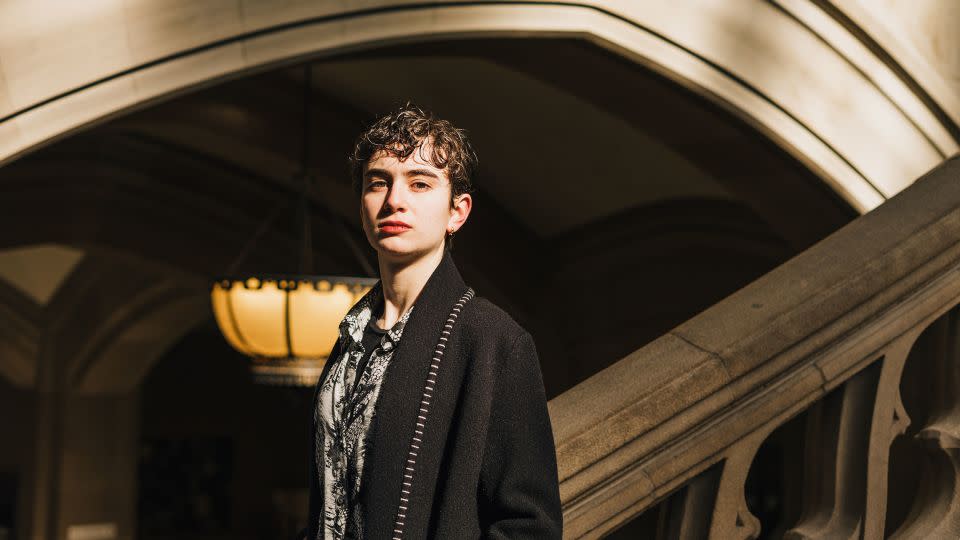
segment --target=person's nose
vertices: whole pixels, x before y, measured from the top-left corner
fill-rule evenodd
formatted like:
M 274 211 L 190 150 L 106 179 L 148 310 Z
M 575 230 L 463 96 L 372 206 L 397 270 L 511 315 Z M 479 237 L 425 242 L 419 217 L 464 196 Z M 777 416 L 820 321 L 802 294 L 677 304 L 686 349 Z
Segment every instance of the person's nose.
M 401 182 L 394 182 L 388 191 L 385 201 L 386 209 L 390 211 L 390 213 L 404 211 L 406 210 L 406 193 Z

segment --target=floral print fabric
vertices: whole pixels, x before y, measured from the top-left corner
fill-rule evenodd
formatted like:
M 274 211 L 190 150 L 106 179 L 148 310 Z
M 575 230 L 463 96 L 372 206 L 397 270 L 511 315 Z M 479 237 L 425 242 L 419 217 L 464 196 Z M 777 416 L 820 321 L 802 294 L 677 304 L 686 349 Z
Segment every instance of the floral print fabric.
M 363 538 L 363 526 L 359 498 L 364 461 L 367 448 L 367 433 L 375 412 L 375 406 L 385 371 L 402 334 L 403 328 L 413 308 L 408 309 L 391 329 L 385 333 L 371 355 L 362 373 L 357 373 L 358 363 L 365 353 L 362 342 L 365 329 L 381 296 L 381 284 L 379 281 L 348 313 L 340 324 L 341 354 L 330 367 L 319 391 L 314 417 L 316 437 L 316 460 L 319 482 L 322 487 L 324 509 L 316 540 L 352 538 Z

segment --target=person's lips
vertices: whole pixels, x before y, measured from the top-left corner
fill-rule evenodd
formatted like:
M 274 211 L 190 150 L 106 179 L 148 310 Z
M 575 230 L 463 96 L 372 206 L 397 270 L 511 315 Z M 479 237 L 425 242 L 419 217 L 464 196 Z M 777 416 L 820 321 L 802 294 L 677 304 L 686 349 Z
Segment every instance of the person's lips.
M 390 234 L 394 234 L 401 233 L 411 228 L 411 226 L 401 221 L 384 221 L 379 224 L 379 228 L 382 232 Z

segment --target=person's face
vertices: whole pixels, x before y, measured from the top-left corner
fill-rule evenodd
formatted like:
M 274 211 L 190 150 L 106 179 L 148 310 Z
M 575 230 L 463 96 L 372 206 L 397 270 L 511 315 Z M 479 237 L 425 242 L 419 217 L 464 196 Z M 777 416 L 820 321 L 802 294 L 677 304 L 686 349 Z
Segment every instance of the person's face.
M 364 169 L 361 200 L 361 219 L 367 239 L 381 257 L 389 260 L 409 262 L 442 249 L 447 231 L 456 231 L 463 225 L 469 213 L 472 202 L 469 194 L 461 195 L 451 206 L 451 185 L 445 170 L 436 168 L 428 160 L 432 147 L 428 141 L 402 161 L 381 151 L 373 155 Z

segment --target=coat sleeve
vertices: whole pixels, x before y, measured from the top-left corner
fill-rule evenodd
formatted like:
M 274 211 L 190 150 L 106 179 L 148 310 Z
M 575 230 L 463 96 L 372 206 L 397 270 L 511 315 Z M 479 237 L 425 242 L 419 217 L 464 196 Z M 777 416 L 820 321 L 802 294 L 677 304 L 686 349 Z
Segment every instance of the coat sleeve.
M 555 444 L 535 345 L 529 333 L 524 330 L 515 340 L 494 381 L 490 420 L 481 468 L 478 498 L 480 518 L 484 539 L 560 539 L 562 532 L 562 516 L 559 492 Z

